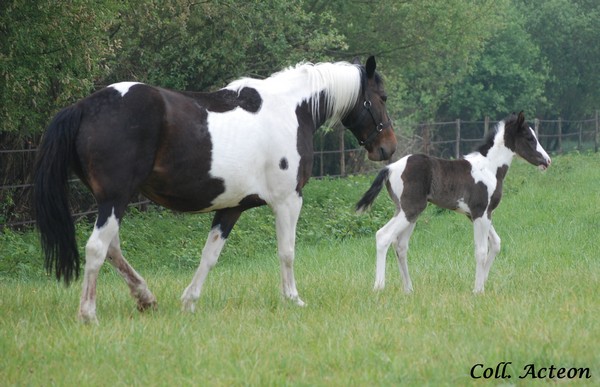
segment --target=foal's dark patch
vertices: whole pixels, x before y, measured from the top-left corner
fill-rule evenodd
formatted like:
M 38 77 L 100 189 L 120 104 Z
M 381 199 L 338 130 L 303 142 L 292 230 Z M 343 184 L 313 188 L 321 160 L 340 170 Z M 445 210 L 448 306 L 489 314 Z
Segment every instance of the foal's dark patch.
M 288 168 L 288 162 L 286 158 L 284 156 L 280 161 L 279 166 L 281 170 L 287 170 Z

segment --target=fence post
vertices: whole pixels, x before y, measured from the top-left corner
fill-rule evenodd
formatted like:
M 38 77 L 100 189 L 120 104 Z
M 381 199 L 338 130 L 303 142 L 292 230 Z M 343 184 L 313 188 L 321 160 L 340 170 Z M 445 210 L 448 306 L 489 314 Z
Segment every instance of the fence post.
M 582 150 L 582 138 L 583 128 L 583 124 L 580 123 L 579 125 L 578 142 L 577 150 L 580 151 Z
M 430 140 L 429 125 L 427 122 L 423 128 L 423 152 L 427 155 L 429 155 Z
M 320 143 L 321 143 L 319 158 L 320 160 L 320 177 L 323 177 L 324 175 L 324 159 L 323 155 L 324 145 L 324 139 L 325 135 L 324 131 L 321 131 L 321 139 Z
M 345 145 L 344 140 L 345 130 L 343 126 L 339 125 L 339 136 L 340 158 L 340 173 L 341 177 L 346 175 L 345 159 Z
M 488 137 L 487 136 L 489 132 L 489 116 L 486 115 L 484 118 L 484 139 Z
M 562 118 L 560 117 L 558 117 L 558 153 L 562 153 Z
M 534 121 L 534 129 L 536 136 L 539 140 L 539 124 L 540 122 L 538 118 L 535 118 Z
M 594 150 L 597 154 L 598 150 L 598 144 L 599 124 L 599 112 L 597 109 L 595 112 L 595 126 L 594 145 Z
M 460 119 L 456 119 L 456 137 L 455 154 L 455 158 L 458 159 L 460 158 L 460 142 L 461 136 L 460 129 Z

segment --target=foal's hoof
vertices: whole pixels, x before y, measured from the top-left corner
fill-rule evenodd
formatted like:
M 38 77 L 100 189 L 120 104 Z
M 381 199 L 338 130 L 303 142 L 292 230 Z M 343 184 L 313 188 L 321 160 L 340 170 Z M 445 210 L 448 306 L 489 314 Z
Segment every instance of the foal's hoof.
M 307 304 L 304 302 L 298 297 L 294 300 L 296 304 L 297 305 L 301 307 L 305 307 Z
M 87 315 L 81 313 L 81 311 L 78 315 L 78 319 L 81 323 L 86 324 L 95 325 L 99 325 L 99 322 L 95 314 L 93 315 Z
M 143 312 L 147 310 L 157 310 L 158 308 L 157 299 L 152 299 L 154 300 L 142 301 L 143 300 L 138 301 L 137 307 L 138 311 Z

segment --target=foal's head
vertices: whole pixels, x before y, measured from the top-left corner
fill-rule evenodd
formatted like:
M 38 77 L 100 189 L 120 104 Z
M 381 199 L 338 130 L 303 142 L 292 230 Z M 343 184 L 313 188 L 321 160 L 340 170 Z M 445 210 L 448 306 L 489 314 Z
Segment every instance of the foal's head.
M 550 165 L 551 161 L 550 157 L 540 144 L 536 136 L 534 131 L 525 120 L 524 112 L 520 112 L 518 116 L 513 113 L 510 117 L 505 120 L 505 145 L 514 152 L 530 163 L 544 170 Z
M 376 161 L 388 160 L 396 150 L 397 142 L 391 122 L 387 112 L 386 105 L 387 95 L 384 89 L 383 82 L 380 76 L 376 71 L 376 65 L 375 58 L 372 56 L 368 58 L 365 66 L 360 66 L 361 72 L 361 94 L 355 105 L 350 111 L 342 120 L 343 125 L 350 129 L 361 145 L 367 150 L 369 159 Z M 355 59 L 354 64 L 359 64 Z

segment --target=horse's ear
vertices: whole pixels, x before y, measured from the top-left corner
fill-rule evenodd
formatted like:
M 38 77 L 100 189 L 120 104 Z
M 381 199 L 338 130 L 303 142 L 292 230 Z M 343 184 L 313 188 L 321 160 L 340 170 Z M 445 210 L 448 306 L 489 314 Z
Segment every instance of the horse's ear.
M 523 111 L 520 111 L 520 112 L 517 118 L 517 124 L 518 128 L 521 128 L 523 125 L 525 121 L 525 116 Z
M 374 76 L 376 68 L 376 63 L 375 58 L 374 56 L 370 56 L 367 60 L 366 65 L 367 78 L 371 78 Z
M 361 64 L 360 59 L 358 56 L 356 56 L 353 58 L 351 63 L 355 65 L 359 65 Z

